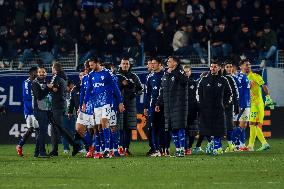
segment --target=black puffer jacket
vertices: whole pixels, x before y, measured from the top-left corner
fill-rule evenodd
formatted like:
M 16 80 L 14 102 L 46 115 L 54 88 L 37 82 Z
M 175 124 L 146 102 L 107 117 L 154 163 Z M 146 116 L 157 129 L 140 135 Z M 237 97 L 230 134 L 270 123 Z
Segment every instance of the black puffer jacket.
M 236 83 L 232 76 L 230 75 L 225 75 L 228 81 L 232 91 L 232 103 L 225 108 L 226 122 L 226 126 L 228 131 L 233 130 L 234 123 L 233 122 L 233 110 L 235 109 L 239 109 L 239 95 Z
M 181 66 L 179 64 L 178 67 L 170 73 L 165 73 L 162 79 L 161 87 L 160 92 L 160 96 L 159 94 L 157 105 L 164 108 L 165 124 L 165 130 L 171 130 L 183 128 L 186 128 L 187 123 L 188 101 L 188 100 L 187 78 L 184 74 Z
M 61 109 L 65 110 L 66 108 L 66 102 L 67 84 L 67 77 L 65 73 L 63 72 L 61 72 L 56 75 L 53 76 L 51 82 L 54 86 L 54 87 L 58 89 L 55 93 L 52 89 L 51 91 L 52 101 L 52 109 Z
M 188 77 L 188 111 L 187 122 L 187 126 L 188 130 L 193 131 L 197 131 L 197 118 L 198 112 L 196 96 L 197 85 L 197 81 L 195 81 L 193 77 Z
M 200 120 L 199 131 L 200 135 L 219 136 L 224 136 L 227 131 L 226 127 L 225 114 L 225 107 L 227 107 L 231 104 L 232 100 L 232 92 L 227 79 L 224 76 L 208 74 L 208 75 L 201 78 L 198 84 L 197 91 L 197 100 L 199 108 L 200 116 Z
M 120 86 L 121 93 L 123 97 L 123 103 L 125 108 L 124 112 L 119 114 L 119 127 L 122 128 L 127 128 L 135 129 L 137 124 L 137 117 L 136 100 L 136 96 L 141 94 L 143 89 L 141 82 L 137 75 L 130 71 L 127 71 L 119 70 L 119 74 L 117 74 L 118 80 L 120 84 L 126 77 L 127 83 L 127 85 L 123 85 L 119 84 Z

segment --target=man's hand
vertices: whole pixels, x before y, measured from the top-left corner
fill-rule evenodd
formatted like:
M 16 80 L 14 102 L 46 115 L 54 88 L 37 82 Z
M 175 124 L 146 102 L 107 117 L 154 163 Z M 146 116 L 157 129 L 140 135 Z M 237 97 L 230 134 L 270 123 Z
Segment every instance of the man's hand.
M 147 118 L 148 114 L 148 109 L 145 108 L 144 110 L 144 114 Z
M 119 110 L 121 114 L 125 109 L 124 105 L 122 104 L 124 103 L 120 103 L 119 106 Z
M 52 84 L 47 84 L 47 87 L 51 89 L 52 89 L 54 85 Z
M 155 107 L 155 112 L 160 112 L 160 107 L 158 106 Z
M 168 68 L 167 71 L 167 73 L 171 73 L 173 70 L 173 68 Z
M 82 108 L 81 108 L 83 112 L 86 112 L 86 105 L 87 104 L 83 103 Z
M 128 81 L 127 80 L 123 80 L 122 83 L 124 85 L 128 85 Z
M 72 119 L 70 118 L 74 115 L 69 113 L 68 113 L 67 117 L 68 115 L 68 119 Z

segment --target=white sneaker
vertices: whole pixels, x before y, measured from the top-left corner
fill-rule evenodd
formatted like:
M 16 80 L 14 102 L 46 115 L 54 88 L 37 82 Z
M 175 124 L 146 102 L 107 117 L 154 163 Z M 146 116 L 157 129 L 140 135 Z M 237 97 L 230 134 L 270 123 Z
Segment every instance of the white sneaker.
M 158 151 L 157 151 L 153 153 L 149 156 L 154 157 L 160 157 L 161 155 L 162 154 Z
M 83 149 L 78 152 L 81 153 L 86 154 L 87 153 L 86 149 Z
M 3 61 L 0 61 L 0 68 L 4 68 L 4 65 Z
M 64 150 L 63 153 L 65 154 L 69 154 L 69 150 Z
M 266 60 L 263 59 L 260 64 L 260 67 L 263 68 L 266 66 Z
M 202 64 L 205 64 L 206 62 L 204 58 L 201 58 L 200 61 Z

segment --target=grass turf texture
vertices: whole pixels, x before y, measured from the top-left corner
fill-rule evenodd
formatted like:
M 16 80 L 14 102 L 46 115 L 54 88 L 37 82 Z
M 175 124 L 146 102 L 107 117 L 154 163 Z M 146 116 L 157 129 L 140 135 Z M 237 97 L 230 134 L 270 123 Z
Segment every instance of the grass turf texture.
M 145 157 L 148 147 L 147 142 L 132 142 L 131 147 L 134 157 L 121 158 L 103 159 L 97 160 L 84 158 L 79 155 L 73 157 L 63 154 L 61 149 L 60 156 L 46 159 L 33 158 L 34 145 L 24 145 L 24 157 L 17 157 L 15 149 L 15 145 L 0 145 L 0 189 L 13 188 L 13 189 L 22 188 L 31 188 L 35 189 L 56 188 L 64 189 L 103 188 L 178 188 L 226 189 L 244 188 L 271 189 L 284 189 L 284 139 L 271 139 L 269 142 L 272 148 L 270 150 L 262 152 L 238 152 L 225 154 L 221 156 L 202 155 L 191 155 L 184 158 L 171 158 L 161 157 L 157 158 Z

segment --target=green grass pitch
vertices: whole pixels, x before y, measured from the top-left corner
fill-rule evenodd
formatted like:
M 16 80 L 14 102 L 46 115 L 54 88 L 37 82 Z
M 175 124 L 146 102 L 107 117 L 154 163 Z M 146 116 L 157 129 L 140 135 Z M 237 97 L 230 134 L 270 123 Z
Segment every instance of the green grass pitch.
M 163 157 L 155 158 L 145 157 L 145 153 L 148 149 L 147 142 L 132 142 L 131 147 L 134 157 L 105 159 L 96 160 L 83 158 L 82 156 L 71 157 L 62 153 L 57 157 L 45 159 L 40 159 L 32 157 L 34 145 L 24 145 L 24 152 L 25 156 L 22 158 L 16 156 L 15 145 L 0 145 L 0 189 L 16 189 L 20 188 L 37 189 L 53 188 L 68 189 L 101 188 L 147 188 L 161 188 L 220 189 L 238 189 L 242 188 L 255 189 L 284 189 L 284 139 L 270 139 L 269 142 L 272 148 L 264 152 L 238 152 L 226 154 L 218 157 L 204 154 L 188 156 L 184 158 L 169 158 Z

